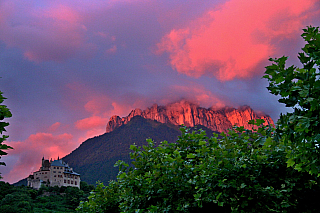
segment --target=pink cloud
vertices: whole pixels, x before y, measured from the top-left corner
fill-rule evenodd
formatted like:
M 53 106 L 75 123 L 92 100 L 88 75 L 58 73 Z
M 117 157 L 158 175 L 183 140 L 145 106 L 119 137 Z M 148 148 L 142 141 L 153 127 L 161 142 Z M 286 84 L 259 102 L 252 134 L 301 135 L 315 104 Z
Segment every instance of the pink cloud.
M 128 102 L 123 102 L 123 103 L 112 100 L 109 98 L 105 96 L 101 95 L 102 96 L 95 96 L 88 98 L 90 99 L 84 106 L 85 110 L 91 114 L 89 117 L 79 120 L 75 122 L 75 126 L 77 129 L 90 131 L 93 130 L 96 132 L 96 129 L 105 129 L 105 127 L 109 119 L 112 115 L 124 115 L 128 114 L 131 110 L 135 108 L 139 105 L 140 101 L 137 101 L 131 104 L 126 103 Z
M 112 47 L 106 50 L 106 54 L 109 54 L 107 55 L 112 54 L 116 53 L 117 49 L 117 47 L 118 46 L 114 45 Z
M 179 100 L 179 98 L 183 97 L 183 99 L 195 102 L 196 103 L 203 107 L 209 108 L 210 107 L 220 108 L 230 104 L 229 102 L 218 96 L 210 91 L 206 90 L 203 86 L 195 84 L 190 85 L 186 86 L 176 85 L 171 87 L 170 90 L 175 91 L 173 94 L 168 95 L 168 99 L 162 99 L 159 103 L 165 105 L 172 102 L 172 100 Z
M 97 47 L 86 40 L 86 35 L 87 29 L 84 23 L 83 16 L 80 12 L 68 6 L 51 4 L 49 8 L 42 9 L 39 7 L 35 8 L 32 4 L 27 4 L 23 8 L 20 2 L 15 2 L 11 4 L 4 4 L 4 10 L 11 9 L 9 14 L 5 16 L 5 18 L 0 17 L 0 22 L 1 26 L 0 33 L 0 39 L 4 41 L 9 47 L 18 47 L 23 51 L 23 55 L 29 60 L 37 62 L 53 60 L 54 61 L 62 61 L 75 56 L 80 53 L 79 52 L 90 57 Z
M 63 21 L 70 23 L 75 24 L 79 22 L 81 18 L 79 13 L 70 7 L 63 5 L 60 4 L 55 7 L 48 9 L 50 10 L 45 10 L 40 17 L 42 17 L 51 18 L 56 20 Z M 36 14 L 37 16 L 37 13 Z
M 53 124 L 49 127 L 49 131 L 52 132 L 56 131 L 61 125 L 61 123 L 59 122 L 57 122 Z
M 85 110 L 93 114 L 100 114 L 103 112 L 112 108 L 111 104 L 112 102 L 109 98 L 103 95 L 94 95 L 96 96 L 91 96 L 87 98 L 90 99 L 84 106 Z
M 139 107 L 144 106 L 144 105 L 143 101 L 139 100 L 137 100 L 132 103 L 128 103 L 112 102 L 113 110 L 109 111 L 108 114 L 111 118 L 112 115 L 117 115 L 122 116 L 126 115 L 132 110 Z
M 90 130 L 90 129 L 99 127 L 104 126 L 107 124 L 108 120 L 108 118 L 104 118 L 97 116 L 94 116 L 80 120 L 75 123 L 76 128 L 80 129 L 81 130 Z
M 99 94 L 86 87 L 79 84 L 73 84 L 68 87 L 73 90 L 78 91 L 77 94 L 82 94 L 81 97 L 83 99 L 83 108 L 88 116 L 79 120 L 74 123 L 76 129 L 80 130 L 85 131 L 83 135 L 79 138 L 78 142 L 82 142 L 89 138 L 105 133 L 105 129 L 109 118 L 113 115 L 118 115 L 123 116 L 128 114 L 132 110 L 136 103 L 135 101 L 133 104 L 128 104 L 126 101 L 122 102 L 117 101 L 112 99 L 106 95 Z M 85 92 L 85 94 L 82 93 L 83 89 Z
M 158 45 L 158 53 L 168 52 L 171 66 L 179 72 L 183 73 L 190 76 L 199 77 L 203 75 L 212 75 L 222 81 L 231 80 L 235 78 L 246 78 L 251 77 L 257 74 L 256 66 L 278 51 L 273 40 L 290 39 L 299 34 L 308 15 L 312 14 L 313 7 L 316 2 L 315 0 L 286 0 L 282 1 L 270 0 L 251 1 L 231 0 L 208 12 L 202 17 L 190 24 L 189 27 L 181 29 L 174 29 L 164 37 Z

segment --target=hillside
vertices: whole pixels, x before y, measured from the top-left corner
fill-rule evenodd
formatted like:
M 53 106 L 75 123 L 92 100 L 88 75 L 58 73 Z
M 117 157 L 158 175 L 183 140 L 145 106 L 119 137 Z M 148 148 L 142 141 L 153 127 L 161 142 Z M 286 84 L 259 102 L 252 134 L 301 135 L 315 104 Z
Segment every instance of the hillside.
M 81 179 L 88 183 L 93 184 L 99 180 L 105 183 L 112 179 L 115 179 L 119 169 L 114 167 L 115 161 L 122 160 L 129 162 L 130 145 L 134 144 L 134 143 L 140 146 L 147 144 L 145 139 L 150 138 L 156 142 L 160 142 L 166 140 L 169 142 L 174 142 L 180 134 L 179 128 L 180 127 L 168 124 L 164 124 L 137 116 L 133 117 L 127 124 L 120 127 L 111 132 L 87 140 L 71 153 L 62 159 L 69 164 L 74 170 L 81 174 Z M 212 131 L 204 127 L 201 127 L 209 133 L 207 134 L 212 134 Z

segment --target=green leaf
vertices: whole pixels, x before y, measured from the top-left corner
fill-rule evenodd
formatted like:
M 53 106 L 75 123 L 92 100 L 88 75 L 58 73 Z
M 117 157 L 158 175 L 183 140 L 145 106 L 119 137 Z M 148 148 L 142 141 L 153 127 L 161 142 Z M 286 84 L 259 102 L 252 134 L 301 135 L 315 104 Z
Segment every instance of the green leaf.
M 216 196 L 216 200 L 220 200 L 219 199 L 222 194 L 222 192 L 221 192 Z
M 240 187 L 241 189 L 246 187 L 246 184 L 242 183 Z
M 195 154 L 191 153 L 189 154 L 187 154 L 187 158 L 195 158 L 197 156 Z
M 134 149 L 135 151 L 137 147 L 135 146 L 137 145 L 130 145 L 130 149 L 134 151 Z
M 199 141 L 199 145 L 201 146 L 206 144 L 208 142 L 204 141 Z
M 295 161 L 294 160 L 290 158 L 287 162 L 286 162 L 288 167 L 292 167 L 295 163 Z

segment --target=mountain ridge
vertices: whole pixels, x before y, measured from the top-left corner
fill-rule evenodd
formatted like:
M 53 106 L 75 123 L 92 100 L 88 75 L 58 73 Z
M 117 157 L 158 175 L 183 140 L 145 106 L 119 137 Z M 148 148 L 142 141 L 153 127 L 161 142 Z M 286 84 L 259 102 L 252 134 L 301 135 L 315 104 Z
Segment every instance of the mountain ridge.
M 182 101 L 169 104 L 165 106 L 160 106 L 156 104 L 153 105 L 144 110 L 138 108 L 131 111 L 128 116 L 120 118 L 119 116 L 115 115 L 111 117 L 106 126 L 106 132 L 108 133 L 121 126 L 128 123 L 133 117 L 140 116 L 146 119 L 149 119 L 164 123 L 176 125 L 184 125 L 188 127 L 192 127 L 200 125 L 207 127 L 213 131 L 222 132 L 226 132 L 235 125 L 239 126 L 243 126 L 248 129 L 252 128 L 248 123 L 249 120 L 256 119 L 264 119 L 265 121 L 264 125 L 269 125 L 267 124 L 275 125 L 271 117 L 261 112 L 254 111 L 248 106 L 242 106 L 237 109 L 232 107 L 227 107 L 216 109 L 212 107 L 208 108 L 199 107 L 199 105 L 183 99 Z

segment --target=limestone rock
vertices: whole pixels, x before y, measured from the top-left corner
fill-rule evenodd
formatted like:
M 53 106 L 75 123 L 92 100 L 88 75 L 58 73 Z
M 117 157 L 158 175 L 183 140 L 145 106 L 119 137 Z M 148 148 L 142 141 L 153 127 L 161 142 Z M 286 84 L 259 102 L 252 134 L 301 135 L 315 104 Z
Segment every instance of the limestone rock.
M 112 116 L 109 121 L 106 128 L 106 132 L 110 132 L 119 127 L 127 123 L 135 116 L 140 116 L 147 119 L 155 120 L 162 123 L 167 123 L 175 125 L 184 125 L 188 127 L 193 127 L 198 125 L 202 125 L 214 131 L 225 132 L 229 130 L 233 125 L 242 126 L 251 130 L 251 126 L 247 122 L 252 119 L 265 119 L 265 125 L 270 124 L 274 125 L 273 121 L 269 116 L 262 113 L 253 111 L 249 106 L 243 106 L 237 109 L 228 107 L 218 109 L 208 108 L 210 109 L 203 108 L 196 104 L 182 99 L 182 101 L 166 105 L 167 106 L 159 106 L 156 104 L 145 110 L 137 109 L 131 111 L 127 117 L 120 118 L 119 116 Z

